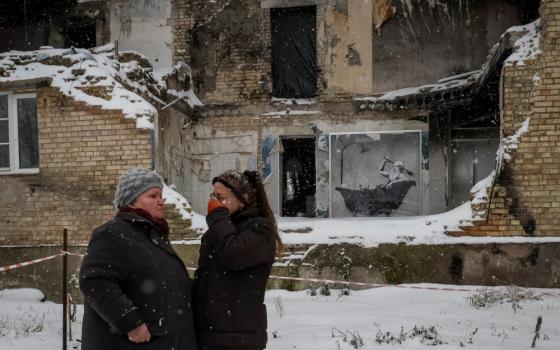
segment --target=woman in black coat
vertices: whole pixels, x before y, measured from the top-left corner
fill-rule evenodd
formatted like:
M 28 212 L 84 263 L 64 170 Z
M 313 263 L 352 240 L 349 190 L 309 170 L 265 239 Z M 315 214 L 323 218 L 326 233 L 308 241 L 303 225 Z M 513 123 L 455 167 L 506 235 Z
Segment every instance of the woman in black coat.
M 80 288 L 85 298 L 82 331 L 82 350 L 120 350 L 124 349 L 191 350 L 197 349 L 193 323 L 191 299 L 191 280 L 182 261 L 173 249 L 167 237 L 169 229 L 164 214 L 161 178 L 153 172 L 139 168 L 128 171 L 120 178 L 115 197 L 115 205 L 119 210 L 114 219 L 97 228 L 93 234 L 80 270 Z
M 213 190 L 208 206 L 207 222 L 209 229 L 202 237 L 198 267 L 195 276 L 194 294 L 195 310 L 195 320 L 199 349 L 207 350 L 214 349 L 265 349 L 267 341 L 267 317 L 264 296 L 267 282 L 275 256 L 277 245 L 281 249 L 281 242 L 277 232 L 275 219 L 267 199 L 259 174 L 254 171 L 237 172 L 229 171 L 213 179 Z

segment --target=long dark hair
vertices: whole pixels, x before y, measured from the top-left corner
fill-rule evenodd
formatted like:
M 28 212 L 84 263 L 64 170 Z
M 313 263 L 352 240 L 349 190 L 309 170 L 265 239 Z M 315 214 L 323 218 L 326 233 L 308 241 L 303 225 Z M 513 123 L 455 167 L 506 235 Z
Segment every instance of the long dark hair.
M 218 181 L 229 187 L 232 191 L 247 207 L 256 206 L 259 208 L 261 215 L 267 219 L 273 227 L 277 244 L 277 252 L 282 252 L 284 248 L 281 238 L 279 234 L 276 220 L 273 212 L 270 206 L 266 192 L 260 175 L 257 171 L 247 170 L 242 173 L 235 171 L 227 171 L 222 174 L 213 180 L 212 183 Z

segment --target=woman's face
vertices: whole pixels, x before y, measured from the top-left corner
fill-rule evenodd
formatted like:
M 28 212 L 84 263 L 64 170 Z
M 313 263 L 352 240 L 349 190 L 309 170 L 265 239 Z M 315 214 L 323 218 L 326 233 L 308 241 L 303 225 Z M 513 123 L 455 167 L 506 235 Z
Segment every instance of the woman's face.
M 133 208 L 138 208 L 146 210 L 153 217 L 157 219 L 163 219 L 165 216 L 164 205 L 162 197 L 162 190 L 156 187 L 154 187 L 146 191 L 139 196 L 130 206 Z
M 220 182 L 216 182 L 213 186 L 213 192 L 211 193 L 211 197 L 216 199 L 224 205 L 228 210 L 230 214 L 235 212 L 245 206 L 243 202 L 239 200 L 231 190 Z

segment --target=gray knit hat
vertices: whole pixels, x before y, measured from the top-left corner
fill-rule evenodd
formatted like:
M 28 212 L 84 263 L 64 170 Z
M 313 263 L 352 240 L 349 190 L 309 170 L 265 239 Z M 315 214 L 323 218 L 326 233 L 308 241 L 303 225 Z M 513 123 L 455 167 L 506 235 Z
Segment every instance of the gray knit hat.
M 163 182 L 160 176 L 153 171 L 142 168 L 135 168 L 127 171 L 120 177 L 117 186 L 113 203 L 116 208 L 123 208 L 130 204 L 144 192 L 152 188 L 156 188 L 163 189 Z

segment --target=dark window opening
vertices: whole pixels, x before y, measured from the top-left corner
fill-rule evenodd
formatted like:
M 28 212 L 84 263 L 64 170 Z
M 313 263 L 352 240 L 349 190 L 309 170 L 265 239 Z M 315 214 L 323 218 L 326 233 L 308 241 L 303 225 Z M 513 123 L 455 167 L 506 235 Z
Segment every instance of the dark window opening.
M 280 98 L 309 98 L 316 95 L 317 70 L 316 65 L 316 9 L 314 5 L 304 7 L 276 8 L 271 10 L 272 61 L 273 95 Z
M 65 47 L 91 48 L 96 46 L 96 19 L 88 16 L 74 16 L 66 19 L 63 23 L 60 31 L 64 38 L 65 42 Z
M 302 216 L 311 217 L 315 216 L 315 196 L 316 190 L 315 167 L 315 138 L 286 138 L 281 141 L 283 146 L 282 161 L 282 216 Z
M 9 15 L 0 16 L 0 52 L 12 50 L 35 50 L 41 46 L 48 45 L 56 47 L 72 46 L 88 48 L 96 45 L 95 17 L 99 14 L 86 15 L 87 8 L 102 8 L 102 2 L 94 2 L 80 3 L 75 0 L 11 0 L 9 1 L 0 1 L 0 13 Z

